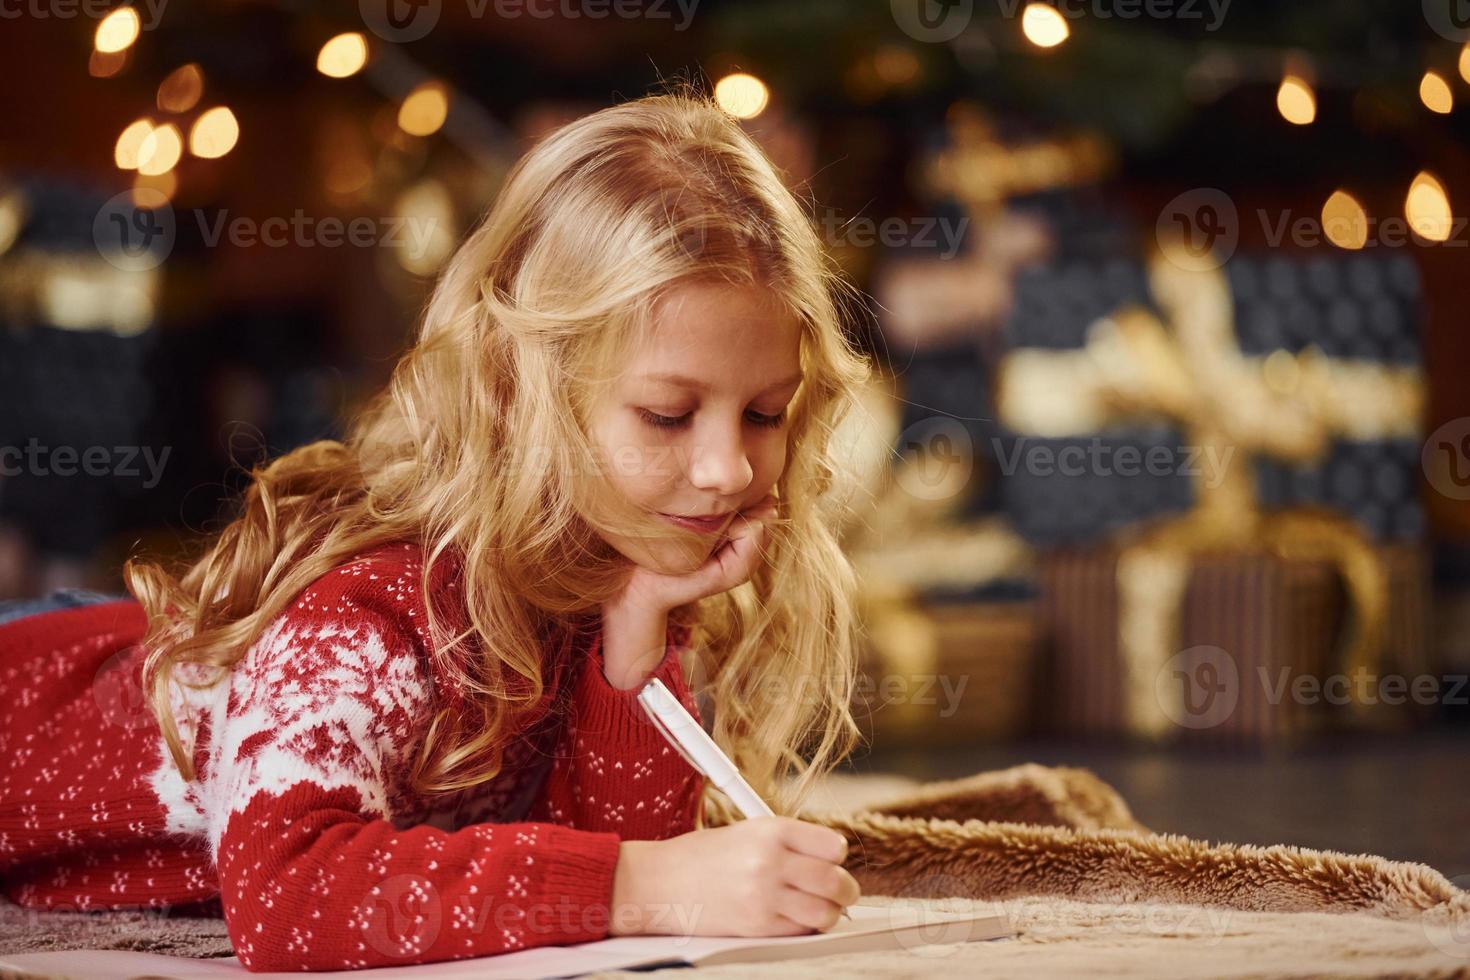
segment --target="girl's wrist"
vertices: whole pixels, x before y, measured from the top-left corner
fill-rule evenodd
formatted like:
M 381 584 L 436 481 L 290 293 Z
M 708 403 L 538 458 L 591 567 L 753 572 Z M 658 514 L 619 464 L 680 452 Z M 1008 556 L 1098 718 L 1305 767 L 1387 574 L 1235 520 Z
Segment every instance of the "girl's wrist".
M 668 611 L 657 606 L 609 603 L 603 606 L 601 646 L 604 676 L 612 686 L 621 690 L 627 690 L 639 685 L 656 669 L 666 652 L 668 620 Z
M 647 906 L 650 900 L 644 893 L 646 889 L 646 868 L 654 842 L 642 841 L 624 841 L 619 844 L 619 849 L 610 904 L 610 936 L 641 934 L 646 927 Z
M 601 610 L 604 619 L 615 618 L 624 621 L 630 621 L 667 615 L 673 606 L 661 598 L 648 594 L 647 590 L 638 588 L 639 584 L 634 580 L 620 594 L 602 604 Z

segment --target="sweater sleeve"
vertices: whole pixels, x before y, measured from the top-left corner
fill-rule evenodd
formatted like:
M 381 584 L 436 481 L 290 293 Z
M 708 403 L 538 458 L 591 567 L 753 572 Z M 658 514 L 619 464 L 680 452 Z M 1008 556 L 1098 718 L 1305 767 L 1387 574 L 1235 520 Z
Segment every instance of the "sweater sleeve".
M 529 816 L 584 830 L 616 833 L 622 840 L 661 840 L 694 830 L 705 779 L 661 734 L 637 701 L 638 687 L 620 691 L 608 682 L 604 673 L 600 631 L 574 684 L 567 722 L 562 728 L 555 763 Z M 685 677 L 679 658 L 689 639 L 689 628 L 671 624 L 667 632 L 664 656 L 650 676 L 659 678 L 695 719 L 702 719 Z
M 395 609 L 379 610 L 329 597 L 326 618 L 297 619 L 303 607 L 292 607 L 250 650 L 231 676 L 228 707 L 211 748 L 211 843 L 216 859 L 227 928 L 239 959 L 251 971 L 335 970 L 429 962 L 606 938 L 619 841 L 617 833 L 537 821 L 475 824 L 453 832 L 424 824 L 400 830 L 393 820 L 412 745 L 430 695 L 430 678 L 410 621 Z

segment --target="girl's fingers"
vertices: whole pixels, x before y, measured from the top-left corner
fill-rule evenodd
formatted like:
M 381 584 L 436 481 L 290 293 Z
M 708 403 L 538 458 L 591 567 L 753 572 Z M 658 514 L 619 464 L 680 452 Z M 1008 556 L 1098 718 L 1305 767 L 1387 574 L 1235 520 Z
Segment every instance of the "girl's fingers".
M 802 854 L 798 854 L 789 859 L 785 867 L 785 883 L 800 890 L 829 900 L 845 907 L 858 901 L 861 896 L 861 890 L 855 878 L 844 868 L 831 862 Z
M 775 910 L 783 916 L 812 930 L 826 929 L 843 912 L 843 907 L 829 900 L 791 886 L 783 886 Z
M 736 587 L 748 580 L 754 572 L 767 532 L 766 522 L 776 511 L 776 497 L 769 493 L 764 499 L 752 507 L 738 513 L 727 529 L 727 537 L 700 568 L 683 576 L 667 576 L 669 591 L 679 593 L 683 602 L 721 593 Z
M 777 508 L 777 497 L 773 494 L 767 494 L 764 498 L 751 507 L 737 515 L 744 518 L 749 523 L 758 523 L 774 515 Z
M 754 569 L 764 538 L 764 525 L 756 520 L 747 528 L 743 528 L 731 534 L 728 540 L 718 548 L 700 571 L 695 573 L 701 583 L 700 590 L 705 596 L 727 591 L 748 580 Z

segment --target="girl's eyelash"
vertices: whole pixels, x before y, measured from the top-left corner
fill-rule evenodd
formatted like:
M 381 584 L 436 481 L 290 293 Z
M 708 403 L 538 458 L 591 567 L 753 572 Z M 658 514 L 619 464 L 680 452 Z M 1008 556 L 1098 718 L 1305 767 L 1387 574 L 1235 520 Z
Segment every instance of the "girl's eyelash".
M 639 413 L 646 422 L 657 427 L 666 428 L 675 428 L 687 423 L 690 413 L 675 417 L 657 414 L 644 409 L 639 409 Z
M 648 424 L 662 428 L 677 428 L 687 424 L 692 413 L 687 413 L 681 416 L 668 416 L 654 413 L 645 409 L 639 409 L 639 414 Z M 782 412 L 771 415 L 753 412 L 747 412 L 747 418 L 753 424 L 770 428 L 778 428 L 784 423 L 786 414 L 784 410 Z
M 767 415 L 753 412 L 748 413 L 751 423 L 770 428 L 778 428 L 784 423 L 786 414 L 784 410 L 773 415 Z

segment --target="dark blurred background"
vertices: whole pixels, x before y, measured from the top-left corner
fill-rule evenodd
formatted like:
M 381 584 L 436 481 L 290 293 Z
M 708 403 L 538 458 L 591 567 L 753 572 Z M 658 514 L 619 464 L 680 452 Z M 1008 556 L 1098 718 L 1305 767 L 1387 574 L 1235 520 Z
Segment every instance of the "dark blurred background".
M 872 741 L 854 765 L 928 780 L 1029 760 L 1087 765 L 1117 785 L 1156 829 L 1264 843 L 1286 841 L 1430 861 L 1451 875 L 1470 873 L 1464 774 L 1470 674 L 1470 280 L 1464 210 L 1470 199 L 1470 13 L 1454 2 L 875 0 L 364 0 L 360 3 L 25 0 L 3 8 L 0 123 L 0 599 L 75 587 L 121 591 L 120 565 L 132 553 L 169 558 L 224 525 L 251 466 L 315 439 L 334 438 L 408 345 L 435 272 L 492 201 L 508 168 L 537 138 L 571 117 L 684 80 L 711 92 L 759 138 L 805 204 L 834 260 L 873 300 L 848 326 L 882 368 L 843 436 L 861 483 L 845 533 L 864 580 L 865 684 L 856 712 Z

